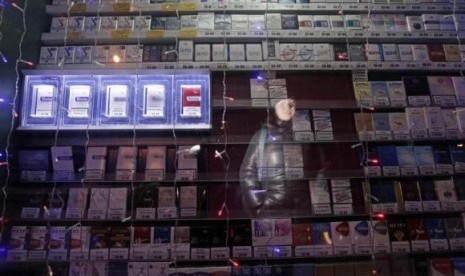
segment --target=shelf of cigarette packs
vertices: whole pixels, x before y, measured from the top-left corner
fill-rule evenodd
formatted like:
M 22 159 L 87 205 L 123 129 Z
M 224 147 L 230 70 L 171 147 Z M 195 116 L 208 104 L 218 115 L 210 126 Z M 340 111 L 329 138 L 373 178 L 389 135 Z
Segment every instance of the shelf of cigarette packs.
M 447 30 L 413 31 L 395 31 L 377 30 L 365 31 L 361 29 L 357 30 L 345 30 L 343 27 L 341 30 L 321 29 L 300 30 L 296 29 L 288 30 L 229 30 L 225 31 L 219 30 L 190 29 L 186 28 L 178 31 L 153 29 L 143 30 L 127 30 L 123 29 L 103 30 L 96 33 L 88 31 L 77 31 L 69 30 L 66 34 L 64 31 L 58 32 L 42 33 L 42 41 L 44 45 L 63 45 L 65 36 L 67 45 L 94 45 L 97 40 L 98 45 L 111 44 L 128 44 L 140 42 L 145 44 L 154 43 L 173 43 L 178 39 L 191 39 L 198 43 L 221 43 L 225 40 L 229 43 L 245 43 L 260 42 L 266 39 L 292 43 L 299 42 L 303 43 L 310 41 L 315 42 L 344 43 L 348 42 L 352 44 L 359 43 L 364 43 L 367 39 L 372 43 L 377 43 L 381 42 L 388 43 L 429 43 L 435 42 L 450 43 L 456 43 L 458 38 L 463 40 L 465 36 L 462 32 L 458 33 L 454 31 Z
M 402 3 L 389 4 L 385 3 L 378 4 L 372 3 L 359 3 L 355 1 L 345 1 L 341 3 L 336 2 L 330 3 L 322 1 L 307 3 L 249 3 L 244 1 L 244 3 L 228 3 L 224 4 L 212 3 L 158 3 L 153 4 L 143 3 L 103 3 L 100 5 L 81 3 L 75 3 L 71 6 L 64 4 L 59 4 L 47 5 L 46 10 L 47 14 L 54 16 L 60 16 L 69 12 L 72 15 L 94 15 L 98 13 L 108 15 L 137 15 L 141 13 L 144 15 L 164 15 L 168 14 L 172 16 L 176 15 L 176 11 L 181 15 L 196 12 L 221 12 L 225 11 L 228 13 L 248 11 L 246 13 L 267 11 L 276 13 L 283 12 L 299 12 L 323 14 L 337 14 L 341 9 L 347 12 L 356 14 L 365 13 L 370 10 L 374 13 L 403 13 L 416 14 L 437 12 L 438 13 L 445 13 L 453 11 L 454 3 Z M 461 12 L 465 11 L 465 5 L 457 1 L 456 8 L 457 12 Z
M 463 69 L 460 44 L 407 44 L 373 43 L 369 44 L 289 43 L 279 43 L 279 41 L 269 41 L 268 45 L 273 52 L 266 50 L 266 40 L 262 43 L 244 43 L 214 44 L 194 43 L 193 39 L 180 40 L 177 52 L 174 44 L 73 46 L 69 45 L 65 47 L 51 46 L 45 46 L 41 48 L 41 55 L 37 69 L 90 69 L 94 71 L 116 69 L 166 69 L 170 70 L 181 69 L 208 69 L 212 71 L 240 71 L 263 70 L 296 71 L 341 71 L 358 70 L 381 71 L 435 71 L 456 72 Z M 225 56 L 225 52 L 229 52 L 229 57 Z M 180 54 L 176 56 L 178 50 Z

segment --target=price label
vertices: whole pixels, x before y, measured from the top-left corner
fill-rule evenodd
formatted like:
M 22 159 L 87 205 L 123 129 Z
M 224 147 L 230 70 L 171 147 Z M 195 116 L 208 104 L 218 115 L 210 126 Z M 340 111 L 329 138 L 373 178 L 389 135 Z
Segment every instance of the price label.
M 401 175 L 406 176 L 413 176 L 418 175 L 418 168 L 416 167 L 403 167 L 405 168 L 401 168 Z
M 158 208 L 157 212 L 158 218 L 165 219 L 176 218 L 177 216 L 177 212 L 176 207 L 166 207 L 164 208 Z
M 192 38 L 197 37 L 197 29 L 192 29 L 188 28 L 186 29 L 181 29 L 179 32 L 179 37 L 184 38 Z
M 221 70 L 225 70 L 228 69 L 228 63 L 218 63 L 217 65 L 217 69 Z
M 449 239 L 450 246 L 451 250 L 463 250 L 465 247 L 465 239 L 463 238 L 451 238 L 453 239 Z
M 181 218 L 182 217 L 196 217 L 197 215 L 197 209 L 195 208 L 182 208 L 180 211 Z
M 79 219 L 81 218 L 83 213 L 83 209 L 79 208 L 68 208 L 66 209 L 65 218 L 70 219 Z
M 393 134 L 394 139 L 397 140 L 406 140 L 410 139 L 410 133 L 407 131 L 395 131 Z
M 162 11 L 175 11 L 179 8 L 177 8 L 177 4 L 173 3 L 162 3 L 161 8 Z
M 69 181 L 74 180 L 74 173 L 71 171 L 54 171 L 54 177 L 56 181 Z
M 169 256 L 168 249 L 164 250 L 156 249 L 154 248 L 149 251 L 148 259 L 159 260 L 163 260 L 168 259 Z
M 432 250 L 441 251 L 448 250 L 449 248 L 448 244 L 448 240 L 446 239 L 430 239 L 431 249 Z
M 116 175 L 116 180 L 119 181 L 128 181 L 132 180 L 134 175 L 132 171 L 130 170 L 117 170 Z
M 66 260 L 66 256 L 67 254 L 66 250 L 63 250 L 59 252 L 57 251 L 50 250 L 48 254 L 48 259 L 52 261 L 64 261 Z
M 81 260 L 86 260 L 88 257 L 88 251 L 82 251 L 76 250 L 78 251 L 71 250 L 69 259 L 72 261 Z
M 204 248 L 192 248 L 191 251 L 191 259 L 194 260 L 205 260 L 210 259 L 210 249 Z
M 86 177 L 84 177 L 88 180 L 102 180 L 103 178 L 103 171 L 101 170 L 86 170 Z
M 47 176 L 47 172 L 43 171 L 21 171 L 21 180 L 26 181 L 34 182 L 39 181 L 45 181 Z
M 399 176 L 400 174 L 400 170 L 398 166 L 383 166 L 382 171 L 384 176 Z
M 80 31 L 69 31 L 67 34 L 67 40 L 71 41 L 75 41 L 80 40 L 83 38 L 83 33 Z
M 131 9 L 131 4 L 129 3 L 114 3 L 112 7 L 114 12 L 129 12 Z
M 360 245 L 356 244 L 354 246 L 354 250 L 355 254 L 370 254 L 372 253 L 372 249 L 371 245 L 367 244 Z
M 235 246 L 233 247 L 233 251 L 232 253 L 234 258 L 251 258 L 252 256 L 252 250 L 251 246 Z
M 44 218 L 53 219 L 61 219 L 61 217 L 63 212 L 61 208 L 52 208 L 48 209 L 48 215 L 47 212 L 44 212 Z
M 128 249 L 126 248 L 114 248 L 110 249 L 110 259 L 115 260 L 124 260 L 128 259 Z
M 219 260 L 224 259 L 230 258 L 229 257 L 229 248 L 227 247 L 214 247 L 212 248 L 211 249 L 211 259 Z
M 333 250 L 332 245 L 323 245 L 319 246 L 314 246 L 314 254 L 317 256 L 328 256 L 333 254 Z
M 120 39 L 127 39 L 129 37 L 130 31 L 128 30 L 112 30 L 111 33 L 111 38 Z
M 190 258 L 190 254 L 189 250 L 175 250 L 177 251 L 173 251 L 173 257 L 174 255 L 177 259 L 182 260 L 188 260 Z
M 147 32 L 146 30 L 145 37 L 148 38 L 160 38 L 165 36 L 165 31 L 163 30 L 148 30 Z
M 352 246 L 350 245 L 335 245 L 334 248 L 334 254 L 337 255 L 345 255 L 352 254 Z
M 26 208 L 22 208 L 21 217 L 23 219 L 37 219 L 39 218 L 40 210 L 39 208 L 35 208 L 25 207 Z
M 145 220 L 151 220 L 155 219 L 156 215 L 156 209 L 154 208 L 137 208 L 136 211 L 136 219 Z
M 331 206 L 328 204 L 313 204 L 313 211 L 315 215 L 331 214 Z
M 393 241 L 392 244 L 392 252 L 395 253 L 405 253 L 410 252 L 410 245 L 408 241 L 406 242 L 397 242 Z
M 191 3 L 185 2 L 187 3 L 179 3 L 178 6 L 178 10 L 187 11 L 196 11 L 197 9 L 197 3 Z
M 383 254 L 390 253 L 390 248 L 389 244 L 381 243 L 376 243 L 378 244 L 374 244 L 374 248 L 373 249 L 374 253 Z
M 108 210 L 108 219 L 113 220 L 120 220 L 124 218 L 125 218 L 126 214 L 126 210 L 123 208 L 113 208 Z
M 383 141 L 388 140 L 392 140 L 392 133 L 389 131 L 375 131 L 375 135 L 377 140 Z
M 90 251 L 90 260 L 107 260 L 109 256 L 109 250 L 107 249 L 93 249 L 91 250 Z
M 102 209 L 89 209 L 88 211 L 87 218 L 91 220 L 105 220 L 106 218 L 106 211 L 108 210 Z
M 441 202 L 441 209 L 444 211 L 456 211 L 456 202 Z
M 74 4 L 70 9 L 70 11 L 71 13 L 76 12 L 83 12 L 87 11 L 87 4 L 85 3 L 74 3 Z
M 434 165 L 423 165 L 419 167 L 420 175 L 432 175 L 436 174 L 436 170 Z
M 455 96 L 433 96 L 433 102 L 437 105 L 438 105 L 442 107 L 454 107 L 457 105 Z
M 373 177 L 377 176 L 381 176 L 381 168 L 378 166 L 371 166 L 367 167 L 364 167 L 364 172 L 366 176 L 370 176 Z
M 436 164 L 436 170 L 437 174 L 452 174 L 453 172 L 453 170 L 452 165 L 448 164 Z M 449 137 L 447 134 L 447 138 L 458 138 L 458 136 L 453 137 Z
M 44 260 L 46 257 L 46 251 L 44 250 L 30 250 L 28 255 L 28 259 L 31 260 Z
M 411 135 L 413 139 L 424 139 L 428 138 L 428 136 L 426 130 L 411 130 Z
M 419 201 L 405 201 L 404 203 L 404 207 L 407 212 L 419 212 L 423 211 L 422 203 Z
M 134 260 L 143 260 L 148 259 L 148 249 L 132 249 L 131 254 L 131 259 Z
M 296 257 L 308 257 L 312 255 L 312 250 L 311 245 L 303 245 L 301 246 L 296 246 L 294 250 L 294 253 Z
M 25 250 L 10 250 L 8 251 L 7 260 L 10 261 L 25 261 L 27 258 L 27 251 Z
M 439 211 L 440 209 L 440 202 L 438 201 L 423 201 L 423 207 L 424 211 L 431 211 L 429 212 Z
M 273 248 L 273 257 L 280 258 L 286 258 L 291 257 L 292 253 L 291 246 L 278 246 Z
M 353 213 L 353 208 L 351 204 L 334 204 L 333 206 L 333 210 L 335 215 L 348 215 Z

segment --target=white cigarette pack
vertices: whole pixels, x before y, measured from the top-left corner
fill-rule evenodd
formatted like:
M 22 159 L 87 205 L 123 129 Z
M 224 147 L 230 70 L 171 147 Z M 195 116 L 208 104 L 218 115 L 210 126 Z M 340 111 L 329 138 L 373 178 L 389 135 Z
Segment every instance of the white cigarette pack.
M 266 29 L 269 30 L 280 30 L 282 25 L 281 24 L 281 14 L 279 13 L 267 13 L 266 16 Z
M 420 31 L 425 30 L 423 21 L 421 16 L 417 16 L 409 15 L 410 16 L 406 16 L 408 29 L 410 31 Z
M 54 46 L 50 46 L 52 47 L 41 47 L 40 54 L 39 63 L 42 64 L 57 64 L 58 51 L 58 47 Z
M 330 44 L 322 43 L 316 43 L 318 44 L 313 44 L 313 48 L 314 58 L 315 61 L 332 61 L 333 59 L 333 55 L 332 48 Z
M 280 46 L 280 60 L 283 61 L 293 61 L 297 60 L 297 53 L 296 44 L 294 43 L 281 43 Z
M 261 61 L 263 60 L 262 45 L 260 44 L 253 43 L 249 43 L 247 44 L 246 45 L 246 60 L 249 61 Z
M 212 61 L 227 61 L 228 59 L 228 49 L 227 44 L 212 44 Z
M 422 14 L 421 16 L 423 20 L 425 30 L 439 30 L 440 28 L 440 18 L 438 14 Z
M 214 30 L 215 24 L 215 14 L 212 12 L 199 12 L 198 15 L 197 29 L 200 30 Z
M 211 49 L 210 44 L 195 44 L 195 61 L 210 61 L 211 57 Z
M 414 59 L 413 51 L 412 46 L 411 44 L 397 44 L 400 61 L 413 61 Z
M 245 61 L 245 49 L 244 44 L 229 44 L 229 57 L 230 61 Z
M 330 22 L 329 15 L 314 15 L 313 18 L 313 25 L 315 30 L 329 30 L 330 28 Z
M 415 61 L 429 61 L 429 58 L 427 46 L 424 44 L 414 44 L 412 45 L 412 49 L 414 60 Z
M 180 40 L 178 44 L 178 60 L 181 61 L 193 61 L 194 55 L 194 44 L 192 40 Z

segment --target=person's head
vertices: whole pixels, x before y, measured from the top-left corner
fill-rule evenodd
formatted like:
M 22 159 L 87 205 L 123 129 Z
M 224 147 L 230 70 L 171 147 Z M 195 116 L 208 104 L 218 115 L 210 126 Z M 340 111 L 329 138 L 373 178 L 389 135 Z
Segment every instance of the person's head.
M 275 113 L 277 118 L 282 121 L 290 121 L 293 117 L 295 113 L 295 101 L 292 99 L 283 99 L 279 101 L 278 101 L 275 106 Z

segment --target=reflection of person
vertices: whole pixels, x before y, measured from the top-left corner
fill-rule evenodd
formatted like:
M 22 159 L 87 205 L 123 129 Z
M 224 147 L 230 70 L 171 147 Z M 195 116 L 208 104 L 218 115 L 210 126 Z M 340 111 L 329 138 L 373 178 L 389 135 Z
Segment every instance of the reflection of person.
M 292 142 L 292 118 L 295 112 L 295 102 L 291 99 L 284 99 L 275 104 L 275 113 L 261 129 L 255 133 L 250 143 L 242 162 L 240 170 L 240 174 L 242 197 L 243 205 L 247 212 L 254 216 L 262 215 L 266 211 L 272 212 L 281 210 L 292 203 L 292 190 L 286 185 L 283 149 L 283 142 Z

